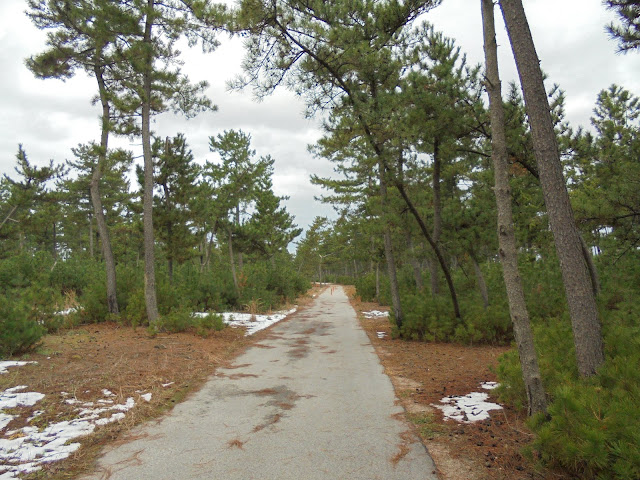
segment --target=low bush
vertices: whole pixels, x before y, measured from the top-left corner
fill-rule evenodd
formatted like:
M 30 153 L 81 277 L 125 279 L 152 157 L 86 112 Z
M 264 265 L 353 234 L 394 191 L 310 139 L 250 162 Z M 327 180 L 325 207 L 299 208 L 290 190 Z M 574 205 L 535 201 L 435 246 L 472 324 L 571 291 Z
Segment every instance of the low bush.
M 370 302 L 376 301 L 382 305 L 391 305 L 391 297 L 388 277 L 381 272 L 379 274 L 379 282 L 380 298 L 376 298 L 376 272 L 371 272 L 357 278 L 355 282 L 356 293 L 363 301 Z
M 193 328 L 197 334 L 203 337 L 207 336 L 213 331 L 221 331 L 226 325 L 221 315 L 213 313 L 195 316 L 189 309 L 179 308 L 159 317 L 159 330 L 174 333 L 183 332 Z
M 46 328 L 38 322 L 37 315 L 34 315 L 33 307 L 25 301 L 17 301 L 0 295 L 0 358 L 5 358 L 12 355 L 24 353 L 35 346 L 46 332 Z
M 639 305 L 630 298 L 638 298 L 637 293 L 630 295 L 618 292 L 615 303 L 611 301 L 612 295 L 605 290 L 601 297 L 606 360 L 596 375 L 587 379 L 578 378 L 570 322 L 567 315 L 536 321 L 534 330 L 543 381 L 549 398 L 548 415 L 534 417 L 529 423 L 536 436 L 532 448 L 546 465 L 561 467 L 581 479 L 637 480 L 640 476 L 640 395 L 640 324 L 637 313 Z M 497 373 L 501 384 L 497 392 L 502 400 L 520 407 L 526 405 L 524 389 L 517 352 L 514 350 L 501 357 Z

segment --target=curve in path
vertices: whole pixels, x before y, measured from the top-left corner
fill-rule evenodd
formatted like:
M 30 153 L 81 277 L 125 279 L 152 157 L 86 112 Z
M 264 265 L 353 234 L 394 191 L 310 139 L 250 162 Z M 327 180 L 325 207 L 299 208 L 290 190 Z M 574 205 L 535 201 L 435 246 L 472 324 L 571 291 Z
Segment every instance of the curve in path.
M 426 450 L 403 419 L 403 411 L 396 401 L 393 388 L 341 287 L 331 287 L 319 296 L 312 306 L 272 328 L 267 338 L 236 359 L 236 367 L 219 369 L 200 391 L 178 406 L 160 422 L 143 426 L 133 433 L 133 441 L 112 448 L 100 459 L 99 473 L 86 479 L 136 480 L 145 479 L 268 480 L 325 480 L 330 479 L 361 480 L 431 480 L 437 478 L 434 465 Z

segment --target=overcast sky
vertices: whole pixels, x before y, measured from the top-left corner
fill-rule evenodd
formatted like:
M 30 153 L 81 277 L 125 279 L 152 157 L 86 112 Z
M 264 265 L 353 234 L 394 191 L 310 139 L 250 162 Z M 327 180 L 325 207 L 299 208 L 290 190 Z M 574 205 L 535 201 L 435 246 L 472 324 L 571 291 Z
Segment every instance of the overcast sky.
M 184 133 L 198 162 L 214 158 L 208 151 L 208 137 L 229 129 L 240 129 L 252 135 L 252 145 L 260 156 L 269 154 L 276 159 L 274 185 L 277 194 L 292 197 L 285 203 L 299 225 L 306 228 L 316 215 L 331 215 L 331 208 L 315 202 L 313 197 L 321 192 L 309 182 L 309 174 L 330 175 L 332 167 L 327 162 L 311 158 L 306 147 L 320 136 L 316 121 L 304 119 L 302 101 L 289 92 L 282 90 L 259 104 L 252 100 L 250 92 L 227 92 L 225 82 L 238 73 L 243 45 L 237 40 L 230 41 L 222 37 L 223 45 L 211 54 L 203 55 L 198 51 L 184 52 L 185 70 L 192 80 L 207 80 L 210 85 L 208 94 L 219 108 L 218 112 L 204 114 L 190 121 L 167 114 L 157 117 L 152 128 L 162 136 Z M 24 14 L 26 0 L 0 0 L 0 173 L 12 173 L 18 144 L 22 142 L 31 162 L 41 165 L 51 159 L 60 163 L 72 156 L 70 148 L 99 137 L 99 111 L 90 103 L 95 91 L 94 81 L 81 75 L 65 82 L 53 80 L 36 80 L 24 65 L 24 59 L 44 49 L 45 34 L 35 28 Z M 588 126 L 597 93 L 613 83 L 624 86 L 636 95 L 640 94 L 640 53 L 616 54 L 616 44 L 607 37 L 604 26 L 614 18 L 613 13 L 606 11 L 599 0 L 524 0 L 525 7 L 543 69 L 552 81 L 566 91 L 566 112 L 572 126 Z M 441 5 L 425 17 L 447 35 L 456 39 L 471 64 L 483 62 L 480 0 L 444 0 Z M 501 74 L 504 83 L 516 79 L 515 68 L 502 22 L 496 9 Z M 137 151 L 139 146 L 120 139 L 119 144 Z

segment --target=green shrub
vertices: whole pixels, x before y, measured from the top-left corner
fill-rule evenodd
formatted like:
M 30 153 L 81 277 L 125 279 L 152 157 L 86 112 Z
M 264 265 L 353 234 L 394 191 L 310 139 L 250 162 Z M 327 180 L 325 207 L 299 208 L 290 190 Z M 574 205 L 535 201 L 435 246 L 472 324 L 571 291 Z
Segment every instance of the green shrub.
M 121 317 L 126 323 L 135 328 L 139 326 L 147 325 L 148 323 L 145 298 L 143 288 L 139 288 L 130 293 L 126 307 Z
M 160 316 L 158 324 L 159 330 L 174 333 L 183 332 L 195 325 L 195 320 L 190 311 L 183 309 L 177 309 L 169 313 Z
M 637 314 L 637 306 L 634 302 L 621 300 L 611 312 L 603 308 L 603 331 L 606 349 L 606 361 L 596 376 L 584 380 L 578 377 L 570 324 L 567 315 L 537 323 L 534 329 L 543 383 L 549 395 L 548 417 L 539 416 L 528 422 L 536 435 L 533 447 L 545 464 L 564 468 L 572 474 L 585 479 L 636 480 L 640 477 L 640 347 L 640 327 Z M 501 399 L 517 406 L 524 406 L 526 402 L 517 351 L 513 350 L 500 358 L 498 374 L 501 385 L 497 391 Z
M 211 331 L 219 331 L 225 328 L 226 324 L 223 319 L 222 315 L 217 314 L 213 313 L 208 314 L 200 317 L 195 318 L 196 333 L 201 336 L 204 337 L 208 336 Z
M 355 280 L 356 293 L 363 301 L 370 302 L 376 301 L 382 305 L 391 305 L 391 297 L 388 277 L 381 272 L 379 273 L 380 291 L 380 298 L 376 299 L 376 272 L 371 272 L 361 276 Z
M 37 318 L 34 314 L 33 308 L 27 303 L 23 301 L 17 302 L 12 299 L 10 300 L 3 296 L 0 299 L 0 358 L 5 358 L 12 355 L 23 353 L 34 347 L 46 332 L 45 327 L 37 322 Z

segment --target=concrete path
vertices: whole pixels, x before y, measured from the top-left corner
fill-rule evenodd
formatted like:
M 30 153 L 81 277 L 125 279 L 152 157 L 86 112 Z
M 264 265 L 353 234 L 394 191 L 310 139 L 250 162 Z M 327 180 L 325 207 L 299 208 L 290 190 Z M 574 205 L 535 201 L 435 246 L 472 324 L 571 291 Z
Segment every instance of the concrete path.
M 135 480 L 151 479 L 262 480 L 374 480 L 436 480 L 435 467 L 425 448 L 416 440 L 409 427 L 402 419 L 402 408 L 396 405 L 393 388 L 342 289 L 337 287 L 325 291 L 310 308 L 273 327 L 268 338 L 236 359 L 234 368 L 219 370 L 198 393 L 179 405 L 160 422 L 144 426 L 133 432 L 133 441 L 110 449 L 101 460 L 99 472 L 88 479 Z

